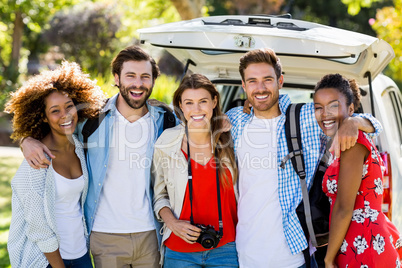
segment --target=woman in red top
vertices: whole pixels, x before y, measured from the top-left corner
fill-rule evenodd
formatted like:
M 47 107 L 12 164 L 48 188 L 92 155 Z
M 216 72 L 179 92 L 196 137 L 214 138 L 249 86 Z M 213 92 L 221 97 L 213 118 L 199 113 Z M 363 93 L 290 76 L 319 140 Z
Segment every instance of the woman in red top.
M 396 228 L 381 211 L 381 206 L 383 194 L 382 175 L 384 168 L 381 158 L 375 146 L 366 134 L 360 132 L 355 146 L 341 153 L 340 158 L 332 159 L 323 179 L 323 190 L 329 198 L 331 206 L 329 242 L 325 262 L 326 267 L 370 268 L 375 267 L 401 267 L 402 245 L 402 240 Z M 354 80 L 349 81 L 338 74 L 324 76 L 318 83 L 315 89 L 314 101 L 316 118 L 320 126 L 326 135 L 333 138 L 337 130 L 344 120 L 351 116 L 360 103 L 359 89 Z
M 168 129 L 162 134 L 156 143 L 153 162 L 154 186 L 154 209 L 157 216 L 164 223 L 162 245 L 162 261 L 165 267 L 238 267 L 237 253 L 235 246 L 235 232 L 237 221 L 237 210 L 235 190 L 234 186 L 237 176 L 237 171 L 230 133 L 221 131 L 226 117 L 221 112 L 219 103 L 220 99 L 219 93 L 214 86 L 205 76 L 198 74 L 193 74 L 185 77 L 176 91 L 173 98 L 173 103 L 176 113 L 183 123 L 174 128 Z

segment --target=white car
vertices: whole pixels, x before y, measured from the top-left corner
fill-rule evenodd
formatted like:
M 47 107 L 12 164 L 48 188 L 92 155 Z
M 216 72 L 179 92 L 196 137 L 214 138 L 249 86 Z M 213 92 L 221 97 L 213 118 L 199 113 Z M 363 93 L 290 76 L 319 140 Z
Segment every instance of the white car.
M 293 102 L 312 102 L 312 92 L 317 81 L 323 76 L 330 73 L 339 73 L 349 78 L 353 78 L 360 84 L 362 96 L 362 112 L 371 113 L 382 123 L 384 131 L 375 142 L 389 166 L 384 177 L 384 201 L 383 210 L 389 216 L 400 231 L 402 230 L 402 104 L 400 90 L 390 78 L 380 74 L 394 56 L 393 48 L 384 41 L 370 36 L 309 22 L 292 19 L 288 16 L 213 16 L 166 24 L 139 30 L 141 42 L 164 48 L 184 64 L 191 71 L 204 74 L 216 84 L 222 95 L 223 111 L 243 103 L 245 95 L 241 87 L 241 79 L 238 69 L 240 57 L 249 50 L 266 47 L 272 48 L 282 61 L 285 85 L 281 92 L 289 94 Z

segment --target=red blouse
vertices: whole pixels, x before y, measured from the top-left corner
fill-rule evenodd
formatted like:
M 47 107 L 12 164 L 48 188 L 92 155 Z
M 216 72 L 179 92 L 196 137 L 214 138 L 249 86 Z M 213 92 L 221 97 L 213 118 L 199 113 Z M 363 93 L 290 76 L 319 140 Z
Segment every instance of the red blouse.
M 217 197 L 216 174 L 214 157 L 204 166 L 191 159 L 192 172 L 193 200 L 193 218 L 195 224 L 212 225 L 217 232 L 219 229 L 219 219 Z M 223 236 L 217 247 L 219 247 L 231 242 L 235 242 L 235 235 L 236 225 L 238 221 L 237 216 L 237 207 L 230 170 L 226 169 L 226 173 L 230 183 L 225 187 L 220 184 L 221 203 L 223 227 Z M 204 248 L 198 243 L 190 244 L 178 237 L 173 232 L 165 242 L 165 244 L 169 249 L 180 252 L 191 252 L 204 251 L 209 250 Z M 187 184 L 182 211 L 179 219 L 182 220 L 190 221 L 190 214 L 191 210 L 189 196 L 189 190 Z M 183 153 L 187 159 L 187 153 Z

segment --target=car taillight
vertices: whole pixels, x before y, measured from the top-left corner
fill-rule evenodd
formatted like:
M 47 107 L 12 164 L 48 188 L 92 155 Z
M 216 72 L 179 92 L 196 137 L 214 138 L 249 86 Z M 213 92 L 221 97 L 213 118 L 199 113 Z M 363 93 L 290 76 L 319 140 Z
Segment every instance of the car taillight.
M 383 177 L 383 199 L 382 210 L 387 217 L 391 220 L 392 214 L 392 174 L 390 157 L 388 153 L 386 152 L 385 152 L 380 153 L 380 154 L 386 168 Z

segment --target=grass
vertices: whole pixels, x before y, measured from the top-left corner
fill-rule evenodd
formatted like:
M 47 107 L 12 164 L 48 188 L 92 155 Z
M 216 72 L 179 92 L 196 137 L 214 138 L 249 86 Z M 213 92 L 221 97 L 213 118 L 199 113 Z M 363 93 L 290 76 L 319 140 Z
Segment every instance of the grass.
M 22 161 L 22 157 L 0 157 L 0 268 L 10 268 L 9 256 L 7 250 L 8 231 L 9 229 L 11 218 L 11 193 L 12 193 L 10 185 L 11 180 L 18 168 Z

